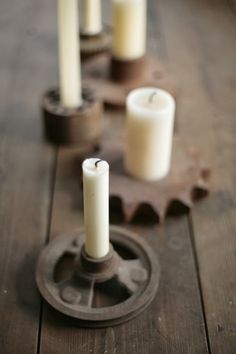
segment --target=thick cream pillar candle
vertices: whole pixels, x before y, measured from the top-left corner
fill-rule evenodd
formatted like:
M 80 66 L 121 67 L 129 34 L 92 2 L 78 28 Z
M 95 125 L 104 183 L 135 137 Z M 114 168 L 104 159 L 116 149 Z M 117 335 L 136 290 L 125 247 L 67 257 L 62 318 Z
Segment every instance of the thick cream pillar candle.
M 84 160 L 82 167 L 83 173 L 83 185 L 84 207 L 85 238 L 85 248 L 86 252 L 90 257 L 97 258 L 105 257 L 109 250 L 109 164 L 105 161 L 94 158 Z
M 113 56 L 118 59 L 123 60 L 132 60 L 137 59 L 145 55 L 146 47 L 146 0 L 113 0 L 113 29 L 112 52 Z
M 81 72 L 79 50 L 78 27 L 79 26 L 78 19 L 78 7 L 77 0 L 58 0 L 58 23 L 59 45 L 59 71 L 60 89 L 61 105 L 67 108 L 75 108 L 81 105 L 82 101 L 81 94 Z
M 101 0 L 80 0 L 81 2 L 81 31 L 83 34 L 90 35 L 94 35 L 100 33 L 102 29 L 101 10 Z
M 152 181 L 160 179 L 164 177 L 168 174 L 170 168 L 173 132 L 175 109 L 175 102 L 173 98 L 167 91 L 155 88 L 149 87 L 147 88 L 140 88 L 133 91 L 128 95 L 126 104 L 127 116 L 127 143 L 125 157 L 125 166 L 127 171 L 131 176 L 148 181 Z

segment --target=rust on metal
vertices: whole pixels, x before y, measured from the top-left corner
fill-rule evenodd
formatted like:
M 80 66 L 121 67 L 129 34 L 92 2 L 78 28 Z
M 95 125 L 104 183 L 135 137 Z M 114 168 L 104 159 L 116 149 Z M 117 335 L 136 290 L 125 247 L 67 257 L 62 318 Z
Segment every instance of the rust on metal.
M 54 89 L 47 91 L 43 97 L 42 104 L 42 109 L 44 124 L 45 135 L 48 140 L 56 144 L 84 146 L 95 145 L 100 138 L 102 130 L 103 106 L 101 101 L 97 99 L 92 90 L 83 88 L 82 94 L 83 100 L 82 106 L 74 109 L 65 108 L 61 106 L 58 90 Z
M 93 88 L 100 99 L 108 106 L 115 108 L 124 108 L 127 95 L 130 91 L 141 86 L 152 86 L 164 89 L 169 92 L 174 96 L 176 96 L 176 86 L 171 76 L 167 70 L 164 70 L 158 59 L 149 56 L 141 58 L 142 59 L 131 61 L 121 61 L 114 58 L 108 53 L 102 54 L 92 58 L 85 62 L 83 66 L 83 72 L 84 82 L 88 85 Z
M 38 263 L 36 273 L 36 279 L 39 290 L 46 301 L 57 310 L 66 315 L 77 319 L 80 325 L 88 327 L 103 327 L 120 324 L 136 316 L 148 306 L 153 299 L 159 286 L 160 269 L 157 257 L 150 247 L 142 238 L 127 230 L 116 226 L 110 226 L 110 233 L 111 246 L 108 255 L 100 259 L 93 259 L 86 255 L 83 244 L 84 230 L 76 230 L 70 234 L 62 235 L 54 238 L 41 254 Z M 59 264 L 69 268 L 69 275 L 60 276 L 56 275 Z M 72 256 L 72 261 L 68 267 L 68 262 L 63 263 L 64 256 Z M 77 246 L 77 252 L 74 251 Z
M 96 156 L 109 162 L 110 168 L 110 205 L 116 207 L 115 214 L 122 213 L 126 222 L 130 222 L 138 219 L 143 221 L 158 222 L 163 223 L 167 215 L 181 215 L 189 211 L 193 206 L 194 202 L 208 194 L 209 188 L 208 182 L 210 173 L 209 168 L 203 167 L 200 162 L 198 154 L 192 153 L 192 149 L 186 148 L 181 142 L 179 138 L 175 137 L 173 141 L 173 148 L 171 168 L 170 172 L 167 177 L 155 182 L 148 182 L 136 179 L 128 175 L 124 169 L 123 158 L 123 149 L 124 143 L 123 139 L 117 141 L 111 140 L 103 141 L 100 151 Z M 121 203 L 114 203 L 118 199 Z

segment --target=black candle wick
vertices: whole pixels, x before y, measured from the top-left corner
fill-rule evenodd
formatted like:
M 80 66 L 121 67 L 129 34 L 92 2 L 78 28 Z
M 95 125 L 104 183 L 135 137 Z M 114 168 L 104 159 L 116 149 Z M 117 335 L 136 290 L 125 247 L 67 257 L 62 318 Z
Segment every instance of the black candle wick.
M 95 167 L 97 167 L 98 163 L 99 163 L 104 160 L 100 159 L 95 162 Z
M 149 102 L 152 103 L 153 102 L 153 98 L 157 95 L 157 92 L 153 92 L 150 96 L 149 98 Z

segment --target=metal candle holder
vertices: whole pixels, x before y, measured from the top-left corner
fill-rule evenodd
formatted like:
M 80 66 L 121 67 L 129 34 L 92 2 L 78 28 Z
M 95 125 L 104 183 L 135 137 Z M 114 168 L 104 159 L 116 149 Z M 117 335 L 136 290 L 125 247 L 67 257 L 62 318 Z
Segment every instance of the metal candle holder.
M 148 306 L 155 296 L 159 283 L 160 269 L 157 257 L 143 239 L 127 230 L 116 226 L 110 226 L 110 237 L 111 243 L 109 252 L 105 257 L 98 259 L 91 258 L 86 253 L 84 247 L 84 230 L 78 230 L 69 234 L 57 237 L 46 246 L 41 255 L 37 266 L 36 279 L 39 290 L 46 301 L 59 312 L 76 319 L 80 325 L 87 327 L 103 327 L 120 324 L 136 316 Z M 57 269 L 63 269 L 63 257 L 69 256 L 73 259 L 65 276 L 65 268 L 62 272 L 63 276 L 57 274 Z
M 209 189 L 209 185 L 210 169 L 201 163 L 200 156 L 196 150 L 186 146 L 178 137 L 174 137 L 171 169 L 168 175 L 163 179 L 156 181 L 145 181 L 134 178 L 126 173 L 124 166 L 123 158 L 124 150 L 124 141 L 120 140 L 103 140 L 99 151 L 96 155 L 97 158 L 108 161 L 110 166 L 110 183 L 109 190 L 111 211 L 116 215 L 123 214 L 124 221 L 131 222 L 137 218 L 147 221 L 163 223 L 168 215 L 182 215 L 192 208 L 196 201 L 208 195 Z
M 121 83 L 125 83 L 136 80 L 141 80 L 141 79 L 145 80 L 145 76 L 147 73 L 148 67 L 147 69 L 148 62 L 146 57 L 145 56 L 134 60 L 121 60 L 114 57 L 111 58 L 110 69 L 110 77 L 112 81 Z
M 106 26 L 104 26 L 102 31 L 99 33 L 94 35 L 90 35 L 86 34 L 81 31 L 80 32 L 80 51 L 82 59 L 87 59 L 87 58 L 103 52 L 105 52 L 109 50 L 111 46 L 111 31 L 110 27 Z
M 143 86 L 152 86 L 162 88 L 168 91 L 174 96 L 176 96 L 176 91 L 175 86 L 169 74 L 163 68 L 157 59 L 149 56 L 145 56 L 134 60 L 121 60 L 113 57 L 109 54 L 102 54 L 89 60 L 84 64 L 83 69 L 84 78 L 85 82 L 95 90 L 97 96 L 108 106 L 115 108 L 124 108 L 127 94 L 134 89 Z
M 48 90 L 43 97 L 42 102 L 42 109 L 44 125 L 45 135 L 48 140 L 56 144 L 69 145 L 77 145 L 82 147 L 93 146 L 98 142 L 102 131 L 102 126 L 103 106 L 101 101 L 95 97 L 93 91 L 87 88 L 83 88 L 82 93 L 82 97 L 83 101 L 82 105 L 77 108 L 71 109 L 62 107 L 60 103 L 60 97 L 57 89 Z

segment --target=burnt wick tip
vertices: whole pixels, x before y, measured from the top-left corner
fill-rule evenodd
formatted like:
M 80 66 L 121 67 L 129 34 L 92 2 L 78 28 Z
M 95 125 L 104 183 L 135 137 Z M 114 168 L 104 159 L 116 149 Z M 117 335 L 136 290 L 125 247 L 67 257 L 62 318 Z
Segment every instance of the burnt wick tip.
M 98 163 L 99 163 L 104 160 L 100 159 L 95 162 L 95 167 L 97 167 Z

